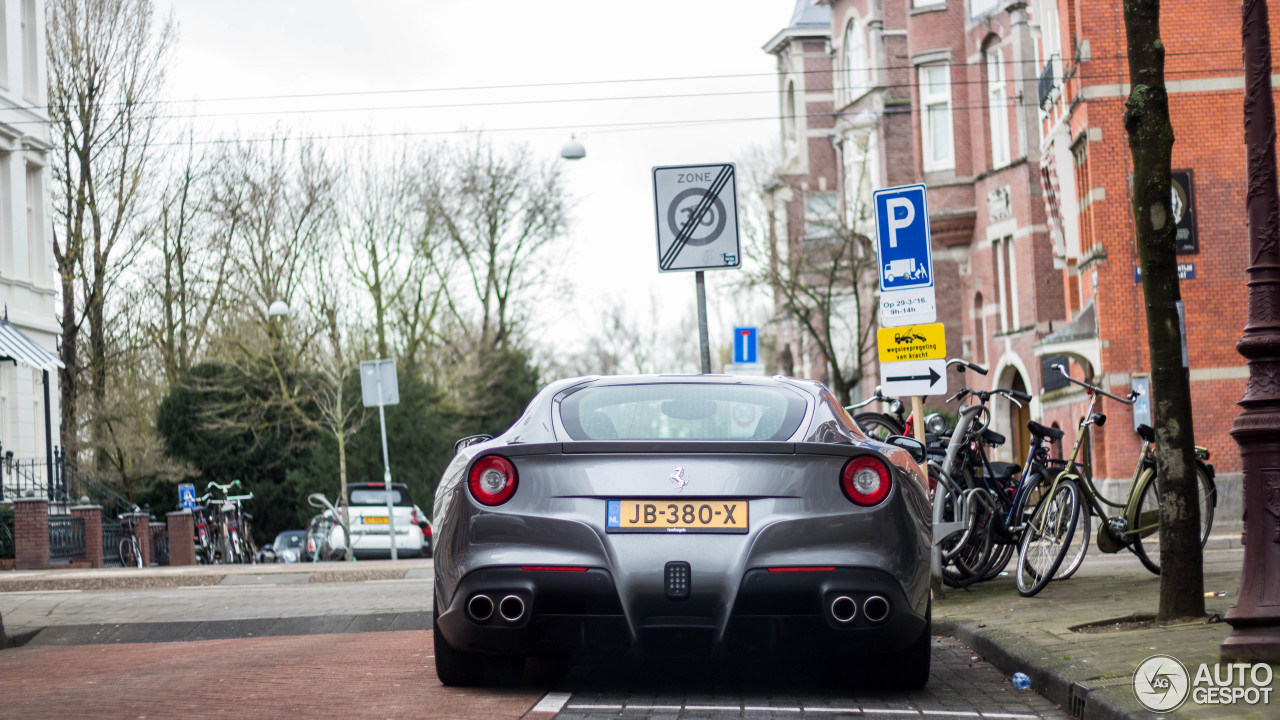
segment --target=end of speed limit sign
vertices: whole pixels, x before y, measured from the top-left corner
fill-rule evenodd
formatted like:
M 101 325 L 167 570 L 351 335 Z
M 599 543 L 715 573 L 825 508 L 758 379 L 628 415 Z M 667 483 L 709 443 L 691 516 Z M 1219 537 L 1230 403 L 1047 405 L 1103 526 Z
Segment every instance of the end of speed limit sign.
M 659 272 L 670 272 L 741 268 L 739 228 L 736 195 L 736 166 L 732 163 L 653 167 L 653 175 Z

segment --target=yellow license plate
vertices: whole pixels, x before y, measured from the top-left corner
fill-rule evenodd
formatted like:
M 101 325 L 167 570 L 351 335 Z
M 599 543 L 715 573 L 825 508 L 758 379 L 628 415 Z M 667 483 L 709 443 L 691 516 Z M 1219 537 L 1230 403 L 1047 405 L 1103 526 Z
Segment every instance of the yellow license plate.
M 388 518 L 383 516 L 363 516 L 363 524 L 388 524 Z
M 648 532 L 677 533 L 694 532 L 745 533 L 748 529 L 748 501 L 736 500 L 668 498 L 667 499 L 613 500 L 607 502 L 606 527 L 608 531 L 621 532 Z

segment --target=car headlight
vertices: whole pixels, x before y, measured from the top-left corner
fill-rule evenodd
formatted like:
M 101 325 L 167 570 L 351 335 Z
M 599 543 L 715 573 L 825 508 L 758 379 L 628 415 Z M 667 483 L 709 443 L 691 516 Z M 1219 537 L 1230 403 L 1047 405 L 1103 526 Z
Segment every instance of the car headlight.
M 925 417 L 924 423 L 926 430 L 936 435 L 941 435 L 945 434 L 948 428 L 948 422 L 946 418 L 939 413 L 932 413 Z

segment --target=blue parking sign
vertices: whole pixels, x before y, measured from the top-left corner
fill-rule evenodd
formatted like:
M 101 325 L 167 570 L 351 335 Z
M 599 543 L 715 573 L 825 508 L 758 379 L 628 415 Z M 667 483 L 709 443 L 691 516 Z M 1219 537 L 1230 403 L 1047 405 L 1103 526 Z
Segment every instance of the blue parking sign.
M 920 288 L 933 287 L 934 283 L 926 194 L 926 188 L 922 183 L 877 191 L 873 193 L 873 204 L 875 209 L 880 288 L 882 292 Z
M 734 327 L 733 354 L 733 364 L 750 364 L 758 362 L 758 335 L 756 327 Z

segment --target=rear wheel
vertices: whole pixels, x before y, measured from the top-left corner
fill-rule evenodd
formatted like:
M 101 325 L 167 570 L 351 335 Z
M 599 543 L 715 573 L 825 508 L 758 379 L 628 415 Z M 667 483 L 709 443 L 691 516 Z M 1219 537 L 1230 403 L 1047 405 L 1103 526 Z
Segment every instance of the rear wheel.
M 129 538 L 125 538 L 120 541 L 118 550 L 120 561 L 124 567 L 142 567 L 140 554 L 136 540 Z
M 1159 519 L 1160 497 L 1158 485 L 1158 478 L 1153 476 L 1143 489 L 1140 497 L 1137 516 L 1131 523 L 1131 529 L 1140 530 L 1134 537 L 1132 548 L 1134 552 L 1148 570 L 1155 574 L 1160 575 L 1160 536 Z M 1197 491 L 1200 511 L 1200 539 L 1202 549 L 1205 544 L 1212 527 L 1216 486 L 1203 466 L 1197 463 L 1196 468 Z M 1143 529 L 1154 526 L 1150 531 Z
M 1060 580 L 1069 579 L 1081 566 L 1092 542 L 1091 519 L 1092 515 L 1091 510 L 1087 503 L 1081 501 L 1077 515 L 1077 522 L 1073 540 L 1063 563 L 1059 570 L 1055 579 Z
M 925 686 L 929 678 L 931 663 L 931 600 L 926 608 L 924 629 L 914 643 L 906 650 L 888 657 L 883 665 L 881 684 L 895 690 L 914 690 Z
M 1074 481 L 1067 479 L 1060 479 L 1049 495 L 1038 504 L 1022 536 L 1017 564 L 1016 578 L 1019 594 L 1028 597 L 1034 596 L 1050 582 L 1068 552 L 1076 525 L 1079 506 L 1079 491 Z
M 496 656 L 459 650 L 452 647 L 441 632 L 437 620 L 439 616 L 438 603 L 433 597 L 433 642 L 437 677 L 444 686 L 474 686 L 483 685 L 502 686 L 519 684 L 522 678 L 525 658 L 521 656 Z

